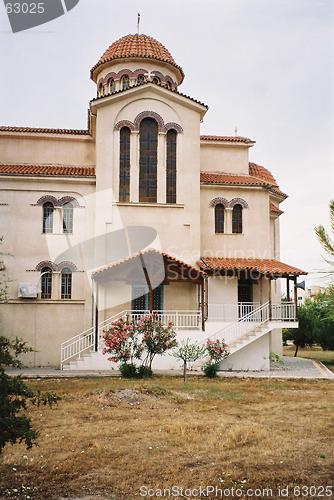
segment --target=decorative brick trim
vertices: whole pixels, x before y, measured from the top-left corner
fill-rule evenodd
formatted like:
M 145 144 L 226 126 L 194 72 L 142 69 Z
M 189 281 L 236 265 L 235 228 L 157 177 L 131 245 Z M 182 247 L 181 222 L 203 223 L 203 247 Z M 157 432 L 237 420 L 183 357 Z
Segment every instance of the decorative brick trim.
M 71 203 L 74 207 L 78 207 L 80 206 L 77 200 L 72 196 L 64 196 L 58 200 L 58 204 L 59 206 L 63 206 L 68 203 Z
M 63 261 L 58 264 L 55 264 L 57 268 L 57 270 L 61 272 L 64 268 L 69 268 L 72 272 L 76 272 L 78 270 L 76 265 L 73 263 L 69 261 Z
M 147 74 L 147 70 L 145 69 L 139 69 L 132 72 L 132 77 L 136 77 L 136 79 L 139 75 L 143 74 L 144 76 L 146 72 Z
M 174 122 L 170 122 L 164 125 L 164 131 L 167 132 L 171 129 L 175 129 L 178 133 L 183 133 L 183 128 L 178 124 Z
M 211 208 L 215 208 L 216 206 L 216 205 L 220 204 L 224 205 L 225 208 L 228 208 L 229 204 L 228 200 L 222 197 L 219 197 L 212 199 L 209 205 Z
M 52 271 L 57 271 L 57 265 L 55 264 L 51 261 L 42 261 L 36 265 L 35 269 L 36 271 L 40 271 L 44 268 L 47 267 L 51 268 Z
M 229 203 L 229 208 L 233 208 L 236 204 L 240 204 L 243 208 L 248 208 L 248 203 L 244 200 L 240 198 L 233 198 Z
M 120 128 L 126 127 L 133 131 L 135 130 L 135 126 L 131 121 L 127 120 L 122 120 L 118 122 L 117 122 L 115 126 L 114 125 L 114 130 L 116 131 L 122 129 Z
M 164 131 L 164 121 L 162 117 L 157 113 L 153 111 L 143 111 L 137 115 L 134 121 L 134 126 L 136 131 L 139 131 L 140 124 L 143 119 L 148 118 L 152 118 L 156 120 L 158 124 L 159 133 Z
M 37 205 L 43 206 L 45 202 L 46 203 L 48 202 L 52 203 L 56 208 L 58 205 L 58 199 L 51 195 L 45 195 L 40 198 L 39 199 L 36 204 Z

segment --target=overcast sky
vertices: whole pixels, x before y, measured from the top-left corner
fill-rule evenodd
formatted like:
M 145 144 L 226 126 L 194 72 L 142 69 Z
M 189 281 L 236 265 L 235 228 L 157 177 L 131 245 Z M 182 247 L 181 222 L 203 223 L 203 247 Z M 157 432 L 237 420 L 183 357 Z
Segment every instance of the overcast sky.
M 107 47 L 120 36 L 136 32 L 137 11 L 141 13 L 141 32 L 155 37 L 168 48 L 186 75 L 181 91 L 208 104 L 209 110 L 202 125 L 202 133 L 233 135 L 236 125 L 240 134 L 256 140 L 256 145 L 250 150 L 251 160 L 269 168 L 290 197 L 280 206 L 285 212 L 281 219 L 281 260 L 313 273 L 327 267 L 321 257 L 322 252 L 312 230 L 319 222 L 328 225 L 328 202 L 334 195 L 334 110 L 333 87 L 334 79 L 333 50 L 334 0 L 171 0 L 164 2 L 153 0 L 80 0 L 79 4 L 66 15 L 37 28 L 12 35 L 4 7 L 0 6 L 0 54 L 2 70 L 0 80 L 1 124 L 45 127 L 86 128 L 88 101 L 95 96 L 95 87 L 89 76 L 89 71 Z M 321 274 L 309 275 L 309 282 L 319 282 Z

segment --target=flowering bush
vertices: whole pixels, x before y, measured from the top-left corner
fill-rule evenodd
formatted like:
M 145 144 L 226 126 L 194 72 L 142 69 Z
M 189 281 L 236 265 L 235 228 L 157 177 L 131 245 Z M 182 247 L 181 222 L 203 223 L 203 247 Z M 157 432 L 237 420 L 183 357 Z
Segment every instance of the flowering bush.
M 228 354 L 227 346 L 224 340 L 212 340 L 208 339 L 207 342 L 206 349 L 211 361 L 214 362 L 218 363 L 224 359 Z
M 103 339 L 106 347 L 102 350 L 103 354 L 110 354 L 109 361 L 124 363 L 128 363 L 133 364 L 134 359 L 140 359 L 143 352 L 144 348 L 139 337 L 136 323 L 128 319 L 121 318 L 112 323 L 111 327 L 106 332 L 105 330 Z
M 210 360 L 203 365 L 202 369 L 205 376 L 209 378 L 213 378 L 217 376 L 217 372 L 219 367 L 219 363 L 229 354 L 226 343 L 222 340 L 212 340 L 208 339 L 206 346 L 206 351 L 209 356 Z
M 103 354 L 110 354 L 109 361 L 119 362 L 122 375 L 127 376 L 148 376 L 151 372 L 151 366 L 155 355 L 163 353 L 177 345 L 175 332 L 171 321 L 166 326 L 160 321 L 158 315 L 149 314 L 138 320 L 126 319 L 120 319 L 112 323 L 111 327 L 105 332 L 103 339 L 106 347 L 103 350 Z M 146 353 L 144 359 L 143 366 L 136 368 L 133 361 L 141 359 L 144 352 Z

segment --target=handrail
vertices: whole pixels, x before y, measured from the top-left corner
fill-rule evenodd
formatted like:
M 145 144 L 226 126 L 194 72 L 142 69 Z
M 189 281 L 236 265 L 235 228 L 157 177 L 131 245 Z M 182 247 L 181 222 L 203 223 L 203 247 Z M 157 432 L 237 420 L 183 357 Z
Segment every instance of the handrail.
M 229 342 L 233 342 L 235 341 L 257 327 L 266 322 L 269 321 L 269 308 L 270 306 L 269 301 L 260 306 L 250 313 L 247 314 L 241 318 L 237 321 L 223 327 L 207 338 L 205 342 L 209 339 L 220 337 L 225 341 Z

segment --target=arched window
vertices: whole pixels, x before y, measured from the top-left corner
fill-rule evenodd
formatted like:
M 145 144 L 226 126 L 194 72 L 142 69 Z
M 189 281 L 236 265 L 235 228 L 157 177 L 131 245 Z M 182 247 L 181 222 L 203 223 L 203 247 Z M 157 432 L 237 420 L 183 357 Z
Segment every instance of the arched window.
M 137 84 L 143 84 L 145 81 L 145 76 L 143 74 L 139 74 L 141 75 L 138 75 L 137 80 Z
M 103 91 L 103 83 L 101 83 L 103 82 L 99 83 L 98 88 L 98 97 L 102 97 L 104 92 Z
M 130 199 L 130 139 L 131 133 L 129 127 L 123 127 L 120 131 L 120 157 L 119 180 L 119 202 L 128 202 Z
M 242 233 L 243 229 L 242 218 L 242 213 L 243 209 L 241 205 L 240 204 L 236 204 L 233 208 L 232 215 L 232 233 Z
M 113 78 L 110 78 L 109 83 L 108 81 L 109 93 L 111 93 L 115 92 L 115 82 Z
M 73 204 L 71 203 L 65 203 L 63 207 L 63 233 L 73 233 Z
M 71 299 L 72 291 L 72 272 L 70 268 L 63 268 L 61 272 L 61 299 Z
M 157 199 L 157 156 L 158 134 L 158 126 L 156 121 L 152 118 L 144 118 L 140 124 L 140 143 L 139 188 L 139 202 L 151 202 L 156 203 Z
M 174 129 L 170 129 L 167 133 L 167 153 L 166 176 L 166 203 L 176 203 L 176 161 L 177 139 L 177 133 Z
M 170 81 L 167 81 L 166 83 L 166 87 L 170 90 L 172 90 L 172 86 Z
M 160 84 L 161 82 L 159 77 L 155 76 L 154 75 L 152 82 L 155 84 Z
M 130 86 L 130 82 L 129 77 L 128 75 L 124 75 L 121 80 L 122 88 L 122 90 L 125 90 L 129 88 Z
M 54 207 L 52 203 L 51 202 L 47 202 L 43 204 L 43 233 L 52 233 L 53 231 L 53 217 Z
M 51 299 L 52 295 L 52 272 L 51 268 L 47 267 L 45 267 L 41 269 L 41 298 L 44 299 Z
M 220 203 L 215 206 L 215 233 L 224 233 L 224 228 L 225 210 L 225 206 Z

